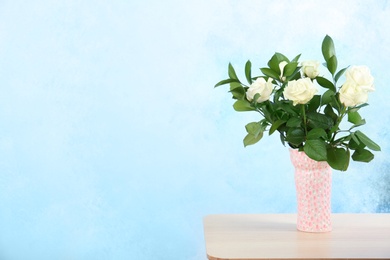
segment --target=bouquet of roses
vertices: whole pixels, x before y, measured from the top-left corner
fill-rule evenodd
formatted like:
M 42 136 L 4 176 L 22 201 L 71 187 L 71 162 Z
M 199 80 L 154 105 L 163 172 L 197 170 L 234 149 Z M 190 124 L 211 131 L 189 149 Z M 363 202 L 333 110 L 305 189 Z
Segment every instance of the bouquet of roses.
M 326 36 L 322 43 L 322 53 L 325 60 L 324 64 L 331 76 L 330 80 L 320 74 L 320 61 L 307 61 L 299 62 L 300 54 L 291 60 L 280 53 L 275 53 L 269 61 L 268 66 L 260 69 L 263 75 L 252 77 L 252 63 L 248 60 L 245 66 L 245 75 L 249 85 L 246 85 L 239 80 L 233 67 L 229 62 L 228 71 L 229 78 L 218 82 L 215 87 L 229 83 L 231 96 L 236 100 L 233 106 L 236 111 L 256 111 L 262 116 L 262 120 L 249 123 L 245 126 L 247 133 L 244 139 L 245 146 L 257 143 L 267 130 L 270 135 L 278 131 L 283 145 L 287 144 L 293 149 L 305 152 L 307 156 L 316 161 L 326 161 L 333 169 L 345 171 L 348 167 L 351 157 L 354 161 L 369 162 L 375 157 L 371 151 L 380 151 L 380 146 L 356 128 L 366 123 L 359 113 L 360 109 L 368 105 L 368 93 L 375 90 L 372 76 L 369 69 L 365 66 L 355 66 L 347 67 L 337 71 L 337 59 L 332 37 Z M 351 125 L 345 129 L 340 129 L 340 125 L 345 118 Z M 345 73 L 345 81 L 338 87 L 338 81 Z M 321 94 L 317 86 L 322 88 Z

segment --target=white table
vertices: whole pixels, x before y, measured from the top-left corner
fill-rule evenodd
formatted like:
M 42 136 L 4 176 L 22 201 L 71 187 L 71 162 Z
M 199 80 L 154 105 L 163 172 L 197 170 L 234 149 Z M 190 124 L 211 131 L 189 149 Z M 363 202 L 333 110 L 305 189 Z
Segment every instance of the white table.
M 234 260 L 277 259 L 390 259 L 390 214 L 332 214 L 333 231 L 326 233 L 307 233 L 296 230 L 296 214 L 231 214 L 229 215 L 209 215 L 204 218 L 204 229 L 207 257 L 211 260 L 221 260 L 225 259 Z

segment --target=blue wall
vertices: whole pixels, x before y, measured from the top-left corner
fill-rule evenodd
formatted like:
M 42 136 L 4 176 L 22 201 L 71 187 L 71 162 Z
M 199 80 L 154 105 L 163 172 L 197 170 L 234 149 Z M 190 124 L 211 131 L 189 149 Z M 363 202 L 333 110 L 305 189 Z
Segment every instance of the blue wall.
M 202 216 L 215 213 L 273 213 L 294 212 L 296 207 L 293 174 L 287 148 L 281 146 L 277 136 L 267 137 L 255 146 L 244 148 L 242 144 L 246 123 L 258 119 L 257 114 L 234 112 L 227 88 L 212 88 L 216 82 L 226 77 L 227 65 L 230 61 L 238 68 L 243 68 L 247 59 L 251 59 L 254 66 L 262 67 L 276 50 L 291 57 L 302 52 L 302 59 L 321 59 L 320 43 L 327 33 L 334 39 L 341 67 L 352 64 L 369 66 L 375 78 L 376 91 L 370 95 L 369 105 L 362 113 L 368 123 L 362 130 L 381 145 L 382 150 L 370 164 L 351 163 L 348 172 L 333 172 L 333 211 L 338 212 L 389 212 L 390 195 L 389 128 L 390 107 L 388 82 L 390 7 L 387 0 L 377 1 L 286 1 L 112 1 L 40 0 L 36 1 L 2 0 L 0 7 L 0 260 L 39 259 L 205 259 Z

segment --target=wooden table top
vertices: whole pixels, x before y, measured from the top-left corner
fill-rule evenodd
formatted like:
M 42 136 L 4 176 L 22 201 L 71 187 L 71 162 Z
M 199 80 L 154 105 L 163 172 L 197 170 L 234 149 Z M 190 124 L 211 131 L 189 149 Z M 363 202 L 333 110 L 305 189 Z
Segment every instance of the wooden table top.
M 333 231 L 326 233 L 309 233 L 298 231 L 296 227 L 296 214 L 229 214 L 227 215 L 210 215 L 205 217 L 203 222 L 207 256 L 211 260 L 221 260 L 225 259 L 234 260 L 275 259 L 390 259 L 390 214 L 332 214 Z

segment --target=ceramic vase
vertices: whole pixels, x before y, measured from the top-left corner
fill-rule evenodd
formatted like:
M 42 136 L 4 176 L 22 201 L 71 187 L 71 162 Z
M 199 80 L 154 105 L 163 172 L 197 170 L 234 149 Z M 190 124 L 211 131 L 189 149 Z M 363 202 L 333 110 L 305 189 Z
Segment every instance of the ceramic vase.
M 295 170 L 295 179 L 297 202 L 297 228 L 299 231 L 310 232 L 328 232 L 332 230 L 331 217 L 331 192 L 332 170 L 327 162 L 318 162 L 311 159 L 303 152 L 300 152 L 295 149 L 290 149 L 290 158 Z

